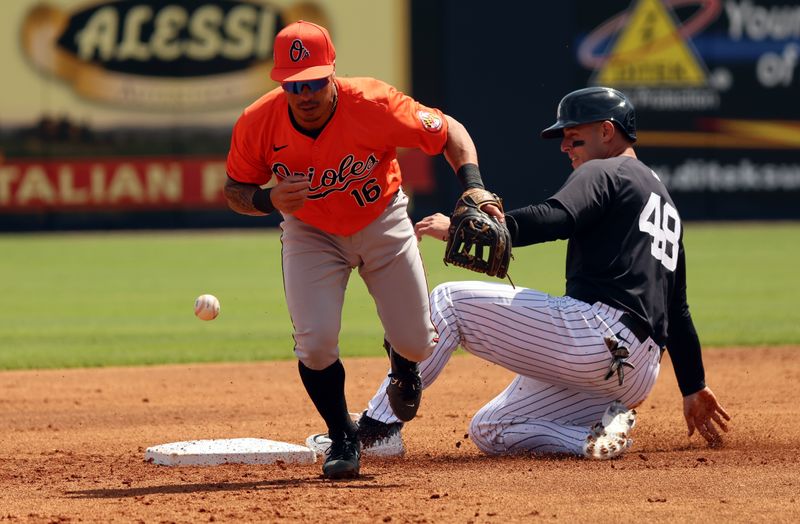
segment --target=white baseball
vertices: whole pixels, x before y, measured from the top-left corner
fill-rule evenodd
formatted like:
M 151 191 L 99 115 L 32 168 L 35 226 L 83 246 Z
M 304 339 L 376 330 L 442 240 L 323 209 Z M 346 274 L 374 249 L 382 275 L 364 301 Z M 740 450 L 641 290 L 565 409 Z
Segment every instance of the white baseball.
M 204 294 L 196 297 L 194 304 L 194 312 L 196 316 L 202 320 L 209 321 L 215 319 L 218 315 L 220 311 L 220 304 L 218 299 L 214 295 L 208 294 Z

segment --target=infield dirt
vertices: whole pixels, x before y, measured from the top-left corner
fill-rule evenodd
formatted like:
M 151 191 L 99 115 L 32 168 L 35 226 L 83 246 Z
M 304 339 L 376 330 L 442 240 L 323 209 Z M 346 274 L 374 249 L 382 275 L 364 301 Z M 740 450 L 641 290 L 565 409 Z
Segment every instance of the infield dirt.
M 322 431 L 319 418 L 301 386 L 294 361 L 246 364 L 211 364 L 161 367 L 0 372 L 0 522 L 518 522 L 558 521 L 799 522 L 800 513 L 800 347 L 708 349 L 704 351 L 708 381 L 733 419 L 723 447 L 710 450 L 698 435 L 687 439 L 680 398 L 667 356 L 653 394 L 640 408 L 632 450 L 617 461 L 591 462 L 586 460 L 483 456 L 465 435 L 473 413 L 506 386 L 512 374 L 469 355 L 455 356 L 437 382 L 425 392 L 420 415 L 403 430 L 408 452 L 402 459 L 363 459 L 360 479 L 332 482 L 320 478 L 321 462 L 308 466 L 268 466 L 162 467 L 144 462 L 144 448 L 159 443 L 206 438 L 256 437 L 302 443 L 308 434 Z M 350 411 L 362 410 L 388 367 L 385 359 L 346 359 Z

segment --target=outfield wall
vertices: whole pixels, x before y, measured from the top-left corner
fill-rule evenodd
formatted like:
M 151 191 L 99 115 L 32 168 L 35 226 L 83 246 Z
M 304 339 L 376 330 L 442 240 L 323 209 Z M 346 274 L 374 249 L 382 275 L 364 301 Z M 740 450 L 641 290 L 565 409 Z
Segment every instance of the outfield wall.
M 465 123 L 478 145 L 484 177 L 512 208 L 542 200 L 557 190 L 571 169 L 557 142 L 540 140 L 539 131 L 554 122 L 557 103 L 568 91 L 592 85 L 610 85 L 625 92 L 637 108 L 639 135 L 636 153 L 666 181 L 684 219 L 800 219 L 800 51 L 800 2 L 757 0 L 631 0 L 520 2 L 413 2 L 412 62 L 415 94 L 429 97 Z
M 19 0 L 0 3 L 0 53 L 5 73 L 0 102 L 0 231 L 27 230 L 180 227 L 256 227 L 277 225 L 278 216 L 256 219 L 229 212 L 221 195 L 230 129 L 243 107 L 276 84 L 268 79 L 273 35 L 285 24 L 300 18 L 321 22 L 330 29 L 337 48 L 337 75 L 374 76 L 388 81 L 427 104 L 440 107 L 467 125 L 477 145 L 486 182 L 511 208 L 542 200 L 557 190 L 570 170 L 555 141 L 542 141 L 537 134 L 554 120 L 556 103 L 565 92 L 590 85 L 611 85 L 627 93 L 637 107 L 640 155 L 669 186 L 685 219 L 800 219 L 800 106 L 796 102 L 800 78 L 800 2 L 756 0 L 631 0 L 537 2 L 316 0 L 218 0 L 161 2 L 154 0 Z M 449 209 L 460 191 L 445 161 L 410 151 L 399 152 L 414 217 Z

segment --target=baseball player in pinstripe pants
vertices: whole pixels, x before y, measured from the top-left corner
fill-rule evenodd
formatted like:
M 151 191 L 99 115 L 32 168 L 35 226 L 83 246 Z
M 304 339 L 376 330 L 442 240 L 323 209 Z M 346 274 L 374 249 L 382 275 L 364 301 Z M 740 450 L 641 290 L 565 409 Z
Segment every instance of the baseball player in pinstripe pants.
M 690 437 L 696 429 L 712 445 L 722 442 L 717 428 L 727 431 L 728 414 L 705 383 L 700 344 L 687 306 L 685 257 L 682 239 L 682 224 L 672 199 L 657 174 L 638 160 L 632 146 L 636 139 L 634 108 L 623 94 L 610 88 L 596 87 L 571 92 L 559 104 L 556 123 L 542 132 L 544 138 L 561 138 L 561 149 L 570 159 L 574 170 L 561 189 L 544 203 L 506 212 L 506 219 L 515 247 L 568 238 L 565 296 L 552 296 L 536 290 L 488 282 L 450 282 L 436 287 L 431 294 L 431 314 L 440 338 L 431 357 L 419 364 L 424 388 L 435 381 L 457 346 L 518 374 L 507 388 L 477 412 L 471 423 L 470 437 L 481 450 L 491 455 L 519 452 L 570 454 L 595 459 L 615 458 L 630 447 L 636 407 L 644 401 L 657 379 L 662 348 L 668 348 L 683 397 L 684 413 Z M 395 454 L 401 453 L 400 423 L 386 402 L 385 380 L 364 415 L 382 424 L 384 440 L 372 438 L 364 451 L 394 445 Z M 414 226 L 418 237 L 446 238 L 450 218 L 435 213 Z M 324 444 L 324 438 L 311 436 L 310 444 Z

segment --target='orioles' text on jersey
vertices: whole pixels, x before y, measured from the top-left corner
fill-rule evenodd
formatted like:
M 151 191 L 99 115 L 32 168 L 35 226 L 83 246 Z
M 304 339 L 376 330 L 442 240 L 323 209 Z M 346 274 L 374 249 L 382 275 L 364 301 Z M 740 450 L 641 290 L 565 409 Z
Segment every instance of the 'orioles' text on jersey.
M 430 155 L 442 153 L 447 139 L 447 124 L 441 111 L 426 107 L 387 84 L 371 78 L 335 79 L 338 92 L 337 107 L 331 119 L 316 139 L 302 134 L 292 125 L 286 96 L 280 87 L 266 94 L 246 109 L 236 123 L 227 160 L 227 175 L 238 182 L 265 185 L 275 175 L 279 180 L 295 173 L 309 178 L 310 189 L 306 202 L 293 216 L 328 233 L 347 236 L 358 232 L 381 214 L 401 185 L 401 175 L 396 156 L 396 147 L 417 147 Z

